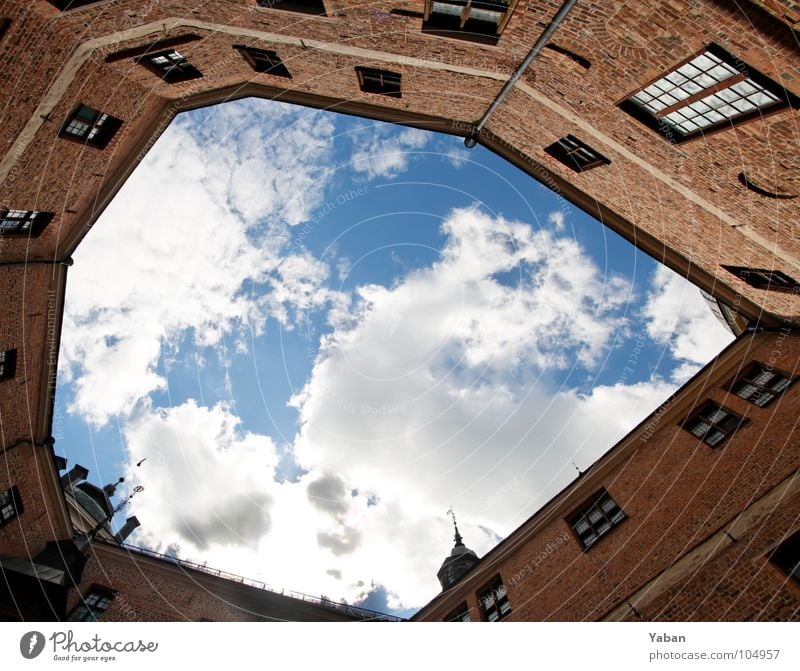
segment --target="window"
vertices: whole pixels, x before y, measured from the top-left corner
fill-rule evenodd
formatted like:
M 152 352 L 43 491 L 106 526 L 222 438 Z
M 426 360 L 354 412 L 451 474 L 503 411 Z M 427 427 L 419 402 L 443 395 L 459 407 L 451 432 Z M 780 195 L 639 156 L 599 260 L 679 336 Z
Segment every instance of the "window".
M 675 142 L 698 136 L 714 128 L 725 127 L 761 116 L 762 112 L 798 106 L 798 99 L 782 87 L 716 45 L 711 43 L 707 48 L 678 65 L 672 70 L 638 91 L 620 104 L 622 108 Z
M 85 597 L 70 613 L 66 619 L 68 621 L 98 621 L 108 607 L 115 596 L 115 592 L 104 587 L 93 586 Z
M 608 533 L 627 518 L 625 514 L 605 490 L 601 490 L 577 511 L 570 516 L 568 523 L 582 544 L 585 550 L 591 547 L 603 536 Z
M 610 160 L 597 152 L 587 145 L 571 135 L 567 135 L 551 145 L 545 148 L 545 152 L 577 172 L 581 172 L 601 166 L 610 164 Z
M 38 236 L 52 219 L 54 214 L 49 212 L 33 211 L 11 210 L 0 209 L 0 236 L 30 236 L 34 237 Z
M 0 38 L 2 38 L 11 24 L 11 19 L 7 18 L 0 18 Z
M 10 350 L 0 351 L 0 381 L 11 379 L 15 378 L 16 368 L 16 349 L 12 349 Z
M 492 622 L 497 621 L 503 618 L 511 612 L 511 608 L 508 598 L 506 588 L 502 581 L 502 578 L 498 575 L 490 586 L 482 591 L 478 595 L 478 601 L 485 621 Z
M 753 269 L 749 268 L 723 265 L 724 269 L 756 288 L 767 290 L 789 292 L 800 291 L 800 285 L 797 281 L 780 271 L 764 269 Z
M 491 44 L 496 44 L 506 25 L 517 3 L 517 0 L 425 0 L 422 31 L 436 35 Z
M 135 59 L 139 63 L 143 65 L 162 78 L 168 83 L 172 84 L 200 77 L 203 75 L 195 67 L 190 64 L 186 58 L 174 49 L 170 49 L 152 54 L 145 55 Z
M 23 513 L 22 501 L 16 486 L 12 487 L 0 493 L 0 526 L 3 526 L 5 523 Z
M 257 72 L 265 73 L 277 76 L 291 78 L 291 75 L 276 52 L 247 46 L 235 45 L 233 48 L 238 50 L 253 69 Z
M 465 601 L 458 608 L 448 615 L 445 619 L 446 622 L 467 622 L 471 621 L 468 607 Z
M 591 63 L 589 59 L 566 48 L 556 44 L 551 43 L 545 45 L 545 48 L 561 55 L 574 62 L 584 69 L 588 69 L 591 67 Z
M 731 387 L 731 391 L 740 397 L 760 407 L 768 405 L 772 400 L 783 392 L 794 380 L 790 375 L 767 367 L 760 363 L 756 362 L 751 365 L 736 379 Z
M 401 97 L 401 74 L 382 70 L 357 66 L 355 69 L 357 74 L 361 90 L 365 92 L 380 94 L 392 97 Z
M 48 0 L 50 3 L 60 10 L 64 11 L 65 10 L 77 8 L 85 5 L 97 2 L 99 0 Z
M 322 0 L 257 0 L 258 6 L 270 9 L 277 9 L 315 15 L 326 15 L 324 4 Z
M 81 104 L 77 108 L 61 129 L 60 133 L 61 137 L 75 140 L 101 149 L 106 146 L 122 124 L 120 120 Z
M 771 554 L 769 560 L 781 569 L 792 579 L 796 582 L 800 584 L 800 530 L 798 530 L 782 542 Z
M 723 407 L 709 401 L 697 412 L 692 415 L 681 424 L 683 428 L 702 440 L 712 447 L 716 447 L 745 422 L 744 418 Z

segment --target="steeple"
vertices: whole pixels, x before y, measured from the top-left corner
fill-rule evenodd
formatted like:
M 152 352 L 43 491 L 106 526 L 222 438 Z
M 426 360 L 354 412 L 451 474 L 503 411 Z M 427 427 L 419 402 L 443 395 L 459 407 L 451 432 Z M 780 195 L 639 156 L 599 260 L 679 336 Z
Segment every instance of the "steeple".
M 455 514 L 452 507 L 446 513 L 452 517 L 454 528 L 454 546 L 450 554 L 444 561 L 437 574 L 439 580 L 443 591 L 445 591 L 454 585 L 478 563 L 479 559 L 475 553 L 464 545 L 462 537 L 458 529 Z

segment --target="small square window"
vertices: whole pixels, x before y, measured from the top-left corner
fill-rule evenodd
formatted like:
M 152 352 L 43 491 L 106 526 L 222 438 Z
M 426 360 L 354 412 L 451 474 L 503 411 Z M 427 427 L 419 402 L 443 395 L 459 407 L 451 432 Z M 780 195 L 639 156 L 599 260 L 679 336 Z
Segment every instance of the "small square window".
M 22 501 L 18 489 L 15 485 L 4 491 L 0 492 L 0 527 L 9 521 L 23 513 L 23 508 Z
M 275 9 L 315 15 L 326 16 L 323 0 L 256 0 L 258 6 L 268 9 Z
M 3 17 L 4 18 L 0 18 L 0 38 L 2 38 L 11 24 L 11 19 Z
M 469 609 L 465 601 L 456 609 L 447 616 L 444 621 L 449 622 L 467 622 L 471 621 Z
M 12 210 L 0 209 L 0 237 L 5 236 L 27 236 L 36 237 L 41 233 L 54 216 L 51 212 L 32 211 Z
M 63 126 L 60 132 L 60 137 L 70 139 L 102 149 L 106 146 L 122 124 L 120 120 L 85 105 L 81 104 L 75 110 Z
M 145 66 L 168 83 L 172 84 L 202 77 L 202 73 L 189 63 L 188 59 L 173 48 L 165 51 L 144 55 L 135 59 L 136 62 Z
M 401 97 L 401 74 L 389 71 L 382 70 L 357 66 L 355 69 L 357 74 L 361 90 L 365 92 L 379 94 L 397 98 Z
M 276 52 L 247 46 L 237 45 L 233 48 L 238 50 L 253 69 L 257 72 L 264 73 L 276 76 L 291 78 L 291 75 Z
M 625 514 L 605 490 L 601 490 L 579 509 L 569 516 L 567 522 L 582 544 L 584 550 L 589 549 L 602 537 L 627 518 Z
M 781 271 L 764 269 L 757 269 L 723 265 L 724 269 L 756 288 L 775 291 L 792 292 L 800 291 L 800 284 L 795 280 Z
M 422 29 L 423 32 L 440 36 L 488 44 L 496 44 L 517 4 L 517 0 L 425 0 Z
M 484 621 L 492 622 L 501 620 L 511 612 L 511 607 L 508 599 L 507 590 L 500 575 L 497 575 L 491 585 L 478 593 L 477 597 Z
M 576 172 L 581 172 L 604 165 L 608 165 L 612 162 L 572 135 L 567 135 L 544 149 L 548 154 L 566 165 Z
M 765 407 L 775 398 L 783 393 L 796 379 L 789 375 L 760 363 L 754 362 L 740 375 L 734 381 L 730 388 L 736 395 L 760 407 Z
M 788 577 L 800 584 L 800 530 L 797 530 L 783 541 L 769 556 L 769 560 L 787 574 Z
M 10 380 L 14 378 L 16 373 L 16 367 L 17 349 L 12 349 L 10 350 L 0 351 L 0 381 Z
M 711 402 L 706 402 L 701 409 L 682 422 L 680 427 L 701 439 L 711 447 L 717 447 L 730 435 L 738 429 L 746 420 L 728 409 Z
M 674 142 L 678 142 L 698 136 L 713 129 L 730 126 L 758 117 L 764 112 L 800 106 L 800 100 L 781 86 L 715 44 L 710 44 L 705 49 L 679 64 L 656 80 L 645 86 L 619 104 L 622 109 Z
M 103 587 L 93 586 L 89 592 L 79 604 L 75 606 L 66 619 L 66 621 L 85 621 L 94 622 L 99 621 L 102 615 L 113 600 L 116 594 L 114 591 Z

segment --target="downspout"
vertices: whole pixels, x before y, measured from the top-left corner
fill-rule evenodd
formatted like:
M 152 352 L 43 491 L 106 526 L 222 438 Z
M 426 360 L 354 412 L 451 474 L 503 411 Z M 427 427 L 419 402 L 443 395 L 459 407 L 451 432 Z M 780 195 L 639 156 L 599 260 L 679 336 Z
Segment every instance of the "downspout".
M 533 60 L 541 51 L 552 35 L 578 0 L 565 0 L 565 1 L 549 24 L 540 36 L 528 54 L 504 85 L 502 89 L 471 133 L 464 141 L 466 148 L 474 148 L 477 143 L 477 138 L 495 110 L 514 86 Z

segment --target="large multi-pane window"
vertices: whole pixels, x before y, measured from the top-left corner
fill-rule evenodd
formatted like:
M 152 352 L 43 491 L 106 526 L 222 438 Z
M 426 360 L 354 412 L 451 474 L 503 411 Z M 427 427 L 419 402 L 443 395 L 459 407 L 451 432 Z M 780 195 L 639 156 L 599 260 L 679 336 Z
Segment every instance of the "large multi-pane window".
M 94 586 L 84 598 L 70 613 L 67 618 L 67 621 L 84 621 L 97 622 L 113 600 L 115 595 L 113 591 L 103 588 Z
M 683 428 L 702 440 L 712 447 L 717 447 L 746 420 L 728 409 L 711 402 L 707 402 L 701 408 L 682 423 Z
M 582 544 L 584 549 L 590 548 L 602 537 L 608 533 L 616 526 L 626 519 L 626 515 L 622 510 L 605 490 L 601 490 L 597 495 L 570 516 L 567 521 Z
M 746 369 L 741 375 L 737 377 L 730 390 L 740 397 L 760 407 L 764 407 L 785 391 L 794 380 L 790 375 L 766 366 L 756 361 Z
M 449 37 L 493 44 L 497 42 L 505 27 L 517 3 L 517 0 L 425 0 L 423 20 L 423 31 Z
M 490 586 L 481 591 L 478 595 L 478 599 L 484 620 L 491 622 L 497 621 L 507 616 L 511 611 L 511 607 L 508 597 L 507 591 L 501 577 L 498 575 Z
M 688 139 L 718 127 L 731 125 L 789 105 L 796 106 L 799 100 L 782 87 L 716 45 L 712 44 L 630 96 L 620 106 L 676 141 Z

